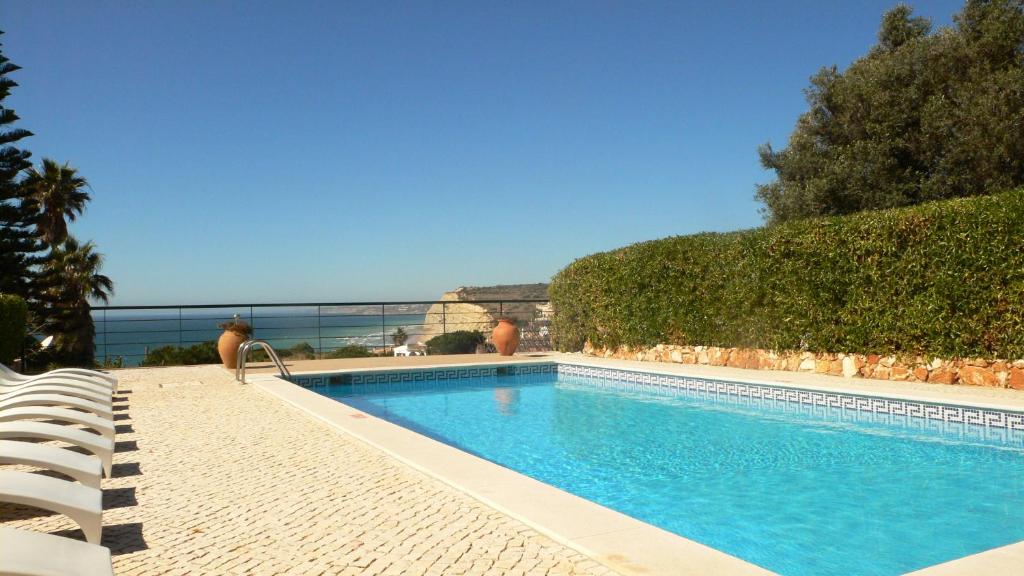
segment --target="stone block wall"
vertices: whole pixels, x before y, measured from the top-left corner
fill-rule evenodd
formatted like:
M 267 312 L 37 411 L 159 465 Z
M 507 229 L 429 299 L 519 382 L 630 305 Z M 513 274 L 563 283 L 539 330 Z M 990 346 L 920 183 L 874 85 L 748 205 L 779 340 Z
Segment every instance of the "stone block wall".
M 998 387 L 1024 390 L 1024 360 L 993 360 L 976 358 L 950 359 L 835 353 L 815 353 L 803 351 L 773 351 L 758 349 L 668 345 L 662 344 L 648 348 L 621 346 L 615 349 L 595 347 L 588 342 L 583 349 L 584 354 L 599 357 L 654 362 L 667 362 L 685 364 L 694 364 L 764 370 L 778 370 L 826 374 L 851 378 L 871 378 L 885 380 Z

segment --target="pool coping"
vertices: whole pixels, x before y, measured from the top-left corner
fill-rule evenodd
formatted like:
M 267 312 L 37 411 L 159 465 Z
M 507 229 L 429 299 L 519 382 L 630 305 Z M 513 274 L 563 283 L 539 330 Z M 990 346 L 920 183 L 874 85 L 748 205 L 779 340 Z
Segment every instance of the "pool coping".
M 248 379 L 255 387 L 276 397 L 332 427 L 373 446 L 400 461 L 447 484 L 623 574 L 769 574 L 773 572 L 726 553 L 666 531 L 382 419 L 270 374 L 259 374 Z M 674 376 L 682 375 L 731 382 L 947 405 L 972 407 L 1020 413 L 1022 408 L 1006 404 L 942 399 L 929 395 L 872 392 L 828 383 L 817 385 L 753 378 L 719 377 L 605 361 L 591 362 L 582 357 L 560 358 L 556 357 L 519 360 L 513 364 L 563 364 Z M 914 576 L 949 576 L 965 574 L 1015 574 L 1024 562 L 1024 540 L 913 571 Z M 490 360 L 476 363 L 441 364 L 403 368 L 393 366 L 296 372 L 292 375 L 417 371 L 438 369 L 500 366 L 514 363 Z

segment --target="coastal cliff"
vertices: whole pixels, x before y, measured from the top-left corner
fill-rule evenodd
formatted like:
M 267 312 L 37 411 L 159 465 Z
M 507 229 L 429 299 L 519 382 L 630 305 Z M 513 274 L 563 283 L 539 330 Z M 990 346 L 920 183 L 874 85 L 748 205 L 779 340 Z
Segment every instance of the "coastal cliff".
M 547 336 L 546 324 L 551 308 L 545 303 L 513 303 L 509 300 L 547 300 L 547 283 L 534 284 L 504 285 L 485 287 L 461 287 L 443 294 L 439 303 L 433 304 L 426 313 L 424 334 L 416 336 L 415 341 L 422 343 L 441 333 L 462 330 L 479 330 L 488 335 L 500 316 L 515 317 L 526 341 Z

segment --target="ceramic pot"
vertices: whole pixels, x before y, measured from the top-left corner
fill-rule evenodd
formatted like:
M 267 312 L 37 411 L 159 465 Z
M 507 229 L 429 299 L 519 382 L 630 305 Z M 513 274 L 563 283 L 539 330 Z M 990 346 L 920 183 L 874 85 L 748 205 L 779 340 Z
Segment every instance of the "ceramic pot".
M 513 320 L 506 318 L 500 318 L 494 330 L 492 336 L 492 341 L 500 355 L 505 356 L 512 356 L 517 349 L 520 341 L 520 332 Z
M 238 332 L 229 330 L 225 330 L 218 340 L 218 352 L 225 368 L 232 370 L 236 368 L 237 357 L 239 346 L 246 340 L 246 336 Z

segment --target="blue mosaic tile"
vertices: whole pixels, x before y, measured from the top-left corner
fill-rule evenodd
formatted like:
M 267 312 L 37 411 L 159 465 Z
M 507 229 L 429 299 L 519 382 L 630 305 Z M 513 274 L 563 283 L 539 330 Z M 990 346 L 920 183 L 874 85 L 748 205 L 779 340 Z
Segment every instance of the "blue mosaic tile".
M 917 418 L 953 424 L 962 424 L 1013 430 L 1024 430 L 1024 413 L 905 400 L 872 397 L 830 392 L 684 376 L 565 364 L 558 364 L 557 373 L 599 379 L 612 382 L 619 387 L 628 384 L 629 389 L 653 391 L 664 387 L 766 400 L 787 402 L 804 405 L 815 405 L 854 411 Z

